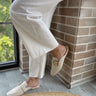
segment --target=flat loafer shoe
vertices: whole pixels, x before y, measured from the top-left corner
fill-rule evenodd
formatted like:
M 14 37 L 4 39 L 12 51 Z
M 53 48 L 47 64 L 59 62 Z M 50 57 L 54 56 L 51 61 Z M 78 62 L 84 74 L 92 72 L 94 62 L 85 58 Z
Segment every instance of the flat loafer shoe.
M 39 88 L 41 86 L 39 85 L 35 87 L 25 87 L 27 86 L 27 82 L 25 81 L 24 81 L 17 86 L 11 90 L 7 92 L 7 96 L 20 96 L 24 94 L 24 92 L 25 92 L 31 89 Z
M 49 73 L 53 76 L 54 76 L 61 70 L 66 56 L 67 56 L 69 49 L 69 47 L 67 46 L 65 46 L 67 50 L 66 49 L 66 53 L 62 56 L 60 60 L 59 60 L 55 57 L 53 55 L 52 60 L 51 73 Z

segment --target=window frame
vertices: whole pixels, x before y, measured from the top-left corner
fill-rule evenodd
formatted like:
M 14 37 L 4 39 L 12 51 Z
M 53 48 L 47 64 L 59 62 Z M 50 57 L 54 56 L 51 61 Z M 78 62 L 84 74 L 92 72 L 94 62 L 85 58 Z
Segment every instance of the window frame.
M 14 48 L 15 60 L 11 61 L 4 62 L 0 62 L 0 71 L 3 70 L 12 68 L 17 67 L 19 67 L 19 36 L 13 24 L 11 23 L 13 22 L 0 22 L 0 24 L 12 24 L 13 28 L 13 34 L 14 44 Z M 14 0 L 11 1 L 13 2 Z

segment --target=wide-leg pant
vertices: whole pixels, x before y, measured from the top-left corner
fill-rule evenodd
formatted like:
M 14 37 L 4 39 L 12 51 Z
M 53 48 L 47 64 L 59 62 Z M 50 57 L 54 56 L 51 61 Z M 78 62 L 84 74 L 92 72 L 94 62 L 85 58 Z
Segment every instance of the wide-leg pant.
M 22 38 L 23 41 L 27 51 L 29 55 L 29 77 L 36 77 L 43 78 L 45 72 L 45 68 L 47 56 L 47 53 L 57 47 L 59 44 L 55 38 L 49 30 L 53 14 L 56 8 L 56 6 L 61 0 L 15 0 L 12 4 L 10 10 L 10 14 L 12 22 L 14 25 L 17 31 L 20 38 Z

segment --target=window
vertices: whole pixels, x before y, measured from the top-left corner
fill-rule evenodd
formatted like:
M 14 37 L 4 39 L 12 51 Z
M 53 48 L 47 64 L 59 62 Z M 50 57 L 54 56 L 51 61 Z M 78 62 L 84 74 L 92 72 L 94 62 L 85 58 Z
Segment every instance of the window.
M 18 35 L 14 26 L 11 21 L 10 17 L 10 13 L 9 12 L 10 6 L 13 1 L 14 0 L 10 1 L 12 0 L 0 0 L 0 70 L 4 70 L 3 69 L 15 67 L 19 65 L 19 40 Z

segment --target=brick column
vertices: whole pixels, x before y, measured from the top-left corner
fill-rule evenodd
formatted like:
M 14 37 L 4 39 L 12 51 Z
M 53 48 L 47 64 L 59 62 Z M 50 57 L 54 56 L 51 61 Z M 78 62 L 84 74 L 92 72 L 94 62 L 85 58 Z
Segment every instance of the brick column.
M 58 76 L 65 81 L 66 86 L 70 88 L 74 86 L 76 86 L 76 84 L 80 84 L 88 81 L 91 80 L 95 79 L 96 69 L 96 0 L 65 0 L 59 4 L 53 17 L 52 23 L 51 30 L 53 34 L 56 38 L 60 44 L 67 45 L 69 46 L 69 52 L 66 58 L 62 69 L 59 73 Z M 51 60 L 50 57 L 52 56 L 50 52 L 49 54 L 49 60 Z
M 85 82 L 90 80 L 95 79 L 96 73 L 96 13 L 95 15 L 96 11 L 96 0 L 82 0 L 81 5 L 79 20 L 78 32 L 76 37 L 77 37 L 75 50 L 74 57 L 74 62 L 72 74 L 72 78 L 71 85 L 79 82 L 85 81 Z
M 65 60 L 62 70 L 58 73 L 57 77 L 61 79 L 65 84 L 68 88 L 70 88 L 82 83 L 95 79 L 96 69 L 96 0 L 65 0 L 58 4 L 58 5 L 53 16 L 50 30 L 60 44 L 67 45 L 69 46 L 69 52 Z M 22 70 L 28 71 L 28 63 L 29 63 L 28 59 L 28 55 L 24 46 L 22 42 L 21 43 L 20 47 L 21 53 L 20 58 L 20 65 Z M 48 53 L 47 63 L 47 67 L 50 71 L 51 68 L 52 56 L 51 52 Z
M 20 64 L 19 64 L 20 66 L 20 70 L 23 74 L 23 72 L 28 72 L 29 68 L 29 56 L 27 51 L 24 45 L 22 40 L 20 38 L 19 41 L 20 43 L 19 44 L 20 56 Z
M 79 20 L 79 19 L 81 0 L 65 0 L 63 1 L 59 4 L 58 4 L 57 8 L 53 17 L 51 28 L 51 30 L 53 34 L 56 38 L 57 40 L 60 44 L 69 46 L 69 52 L 65 60 L 62 70 L 58 73 L 58 77 L 59 77 L 63 80 L 65 84 L 68 88 L 71 87 L 72 79 L 75 80 L 80 78 L 78 77 L 79 78 L 75 77 L 74 78 L 72 77 L 74 62 L 74 56 L 77 39 L 78 30 Z M 48 57 L 50 58 L 52 56 L 50 52 L 48 55 L 49 55 Z M 76 67 L 76 64 L 75 65 Z

